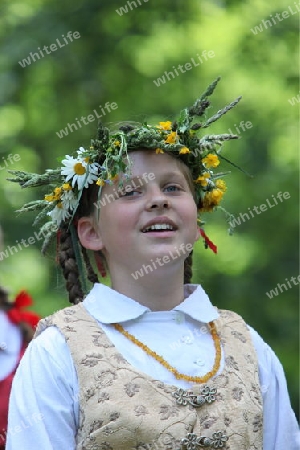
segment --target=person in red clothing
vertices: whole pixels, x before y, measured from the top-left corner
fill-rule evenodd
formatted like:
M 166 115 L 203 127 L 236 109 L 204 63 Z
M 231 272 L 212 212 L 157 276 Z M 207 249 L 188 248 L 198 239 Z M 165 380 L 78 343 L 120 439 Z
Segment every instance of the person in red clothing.
M 8 291 L 0 285 L 0 400 L 0 450 L 4 450 L 6 441 L 7 429 L 8 405 L 12 382 L 17 368 L 28 344 L 32 339 L 37 324 L 40 318 L 36 313 L 24 309 L 32 304 L 32 299 L 26 291 L 21 291 L 15 298 L 13 302 L 9 301 Z M 1 228 L 0 230 L 0 240 L 1 238 Z

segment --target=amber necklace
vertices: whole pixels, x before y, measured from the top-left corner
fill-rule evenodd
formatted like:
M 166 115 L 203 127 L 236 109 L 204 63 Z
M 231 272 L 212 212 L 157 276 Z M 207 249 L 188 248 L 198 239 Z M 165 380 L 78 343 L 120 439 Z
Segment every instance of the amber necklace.
M 124 329 L 120 324 L 113 324 L 114 328 L 122 334 L 132 342 L 139 347 L 149 355 L 151 356 L 168 370 L 178 379 L 199 383 L 203 383 L 207 382 L 210 378 L 216 374 L 219 369 L 220 365 L 221 357 L 221 348 L 220 339 L 217 333 L 215 325 L 213 322 L 209 322 L 209 327 L 214 343 L 216 354 L 214 364 L 212 370 L 208 372 L 208 373 L 201 377 L 185 375 L 178 372 L 176 368 L 173 367 L 159 355 Z

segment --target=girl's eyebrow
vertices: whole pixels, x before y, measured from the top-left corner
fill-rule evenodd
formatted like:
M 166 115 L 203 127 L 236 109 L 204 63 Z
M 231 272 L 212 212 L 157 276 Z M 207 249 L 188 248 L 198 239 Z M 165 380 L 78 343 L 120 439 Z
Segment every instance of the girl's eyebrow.
M 172 170 L 174 171 L 170 171 L 162 172 L 162 175 L 169 176 L 177 176 L 175 175 L 183 176 L 183 173 L 181 171 L 177 170 Z
M 180 178 L 183 177 L 184 179 L 184 175 L 181 171 L 177 170 L 173 170 L 175 171 L 167 171 L 155 174 L 155 178 L 161 177 L 159 178 L 172 178 L 176 177 Z M 144 179 L 144 174 L 141 175 L 137 175 L 129 179 Z M 147 177 L 146 178 L 147 180 Z
M 173 179 L 171 180 L 178 179 L 184 179 L 185 181 L 185 177 L 184 175 L 181 171 L 177 170 L 179 171 L 171 171 L 165 172 L 161 174 L 161 178 L 166 179 Z
M 185 178 L 183 173 L 180 171 L 175 170 L 173 171 L 169 171 L 163 172 L 159 174 L 156 174 L 154 180 L 159 177 L 164 179 L 169 178 Z M 123 184 L 128 184 L 128 183 L 137 181 L 139 182 L 148 183 L 149 181 L 146 173 L 146 177 L 145 175 L 145 171 L 143 174 L 139 174 L 123 179 Z

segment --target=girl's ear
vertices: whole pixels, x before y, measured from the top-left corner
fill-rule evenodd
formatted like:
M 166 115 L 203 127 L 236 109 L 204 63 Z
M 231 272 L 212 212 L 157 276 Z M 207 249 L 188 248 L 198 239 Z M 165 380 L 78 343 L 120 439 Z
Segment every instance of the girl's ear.
M 79 239 L 83 247 L 87 249 L 93 250 L 95 251 L 103 249 L 103 244 L 99 230 L 95 228 L 94 218 L 90 217 L 81 217 L 78 221 L 77 227 L 77 231 Z

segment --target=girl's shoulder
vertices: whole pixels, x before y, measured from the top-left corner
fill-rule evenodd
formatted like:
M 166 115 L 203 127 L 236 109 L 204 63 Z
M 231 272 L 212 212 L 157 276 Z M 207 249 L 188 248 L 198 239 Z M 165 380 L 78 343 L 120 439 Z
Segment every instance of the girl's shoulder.
M 95 321 L 85 308 L 81 302 L 79 304 L 66 307 L 62 309 L 57 311 L 50 315 L 40 320 L 36 328 L 34 337 L 35 339 L 49 328 L 61 330 L 68 327 L 71 322 L 82 319 L 88 322 Z M 53 329 L 50 333 L 56 333 Z
M 28 373 L 33 374 L 35 371 L 30 370 L 34 367 L 38 367 L 39 377 L 47 379 L 50 374 L 55 378 L 56 376 L 76 380 L 76 374 L 71 353 L 64 336 L 60 331 L 58 327 L 49 325 L 36 334 L 29 344 L 21 361 L 19 368 L 23 374 Z

